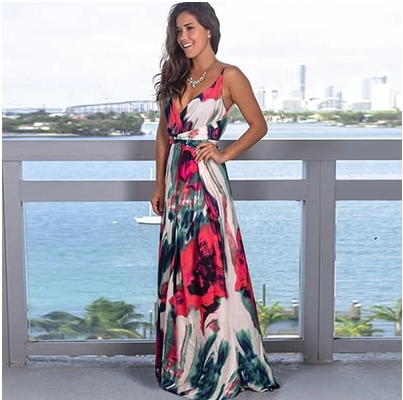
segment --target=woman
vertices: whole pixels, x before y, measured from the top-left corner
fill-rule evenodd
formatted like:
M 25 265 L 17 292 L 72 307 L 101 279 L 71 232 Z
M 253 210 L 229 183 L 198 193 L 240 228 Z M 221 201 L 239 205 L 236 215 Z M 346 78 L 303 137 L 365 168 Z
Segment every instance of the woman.
M 154 212 L 162 216 L 158 277 L 158 294 L 156 374 L 162 388 L 191 399 L 226 399 L 234 397 L 243 390 L 271 391 L 279 387 L 265 358 L 253 292 L 224 162 L 234 158 L 252 146 L 266 134 L 267 127 L 248 80 L 237 67 L 225 64 L 216 59 L 220 35 L 219 22 L 210 3 L 188 2 L 175 4 L 169 13 L 165 53 L 162 58 L 160 80 L 156 83 L 157 99 L 161 110 L 156 142 L 156 189 L 151 201 Z M 232 145 L 221 151 L 216 146 L 226 126 L 229 114 L 236 103 L 249 125 L 245 133 Z

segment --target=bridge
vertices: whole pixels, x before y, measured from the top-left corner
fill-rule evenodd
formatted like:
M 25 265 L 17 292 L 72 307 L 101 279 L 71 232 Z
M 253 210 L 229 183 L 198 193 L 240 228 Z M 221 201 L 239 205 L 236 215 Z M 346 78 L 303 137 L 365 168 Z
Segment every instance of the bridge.
M 326 97 L 326 98 L 318 100 L 317 107 L 318 111 L 337 110 L 341 110 L 345 107 L 346 103 L 347 102 L 342 100 L 336 97 Z
M 88 104 L 71 106 L 66 108 L 66 114 L 83 115 L 88 115 L 93 114 L 98 112 L 103 113 L 113 112 L 121 114 L 121 113 L 138 112 L 147 112 L 151 110 L 158 111 L 158 107 L 156 102 L 152 100 L 132 100 L 134 101 L 113 102 L 94 104 Z

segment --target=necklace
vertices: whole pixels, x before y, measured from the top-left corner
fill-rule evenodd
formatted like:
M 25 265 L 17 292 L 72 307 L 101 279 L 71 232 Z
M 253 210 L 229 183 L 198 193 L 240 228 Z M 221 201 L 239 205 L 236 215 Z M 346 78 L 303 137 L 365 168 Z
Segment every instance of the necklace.
M 202 82 L 203 82 L 205 78 L 207 73 L 212 66 L 216 61 L 217 60 L 214 60 L 201 76 L 198 79 L 194 80 L 190 74 L 186 81 L 194 88 Z

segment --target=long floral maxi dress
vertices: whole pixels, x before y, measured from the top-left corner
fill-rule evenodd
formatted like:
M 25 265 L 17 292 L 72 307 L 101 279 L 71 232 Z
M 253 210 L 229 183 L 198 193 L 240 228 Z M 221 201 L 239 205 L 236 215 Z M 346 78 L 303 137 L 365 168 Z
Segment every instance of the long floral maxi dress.
M 215 143 L 220 139 L 227 124 L 228 114 L 222 99 L 222 72 L 214 83 L 191 101 L 180 114 L 173 100 L 169 101 L 165 109 L 170 144 L 167 155 L 165 204 L 161 227 L 158 274 L 158 301 L 156 351 L 156 373 L 160 386 L 166 390 L 190 399 L 217 400 L 233 398 L 244 389 L 259 391 L 271 391 L 279 387 L 274 378 L 270 367 L 265 357 L 251 282 L 225 165 L 212 161 L 195 163 L 195 148 L 199 142 L 209 140 Z

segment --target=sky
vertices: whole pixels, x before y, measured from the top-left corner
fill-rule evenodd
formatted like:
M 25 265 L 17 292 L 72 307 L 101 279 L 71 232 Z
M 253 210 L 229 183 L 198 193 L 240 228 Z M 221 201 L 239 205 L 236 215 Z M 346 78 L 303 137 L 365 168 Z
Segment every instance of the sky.
M 165 38 L 166 21 L 172 2 L 2 2 L 2 104 L 2 108 L 29 107 L 66 107 L 72 105 L 152 99 L 154 94 L 153 76 L 159 72 L 159 63 Z M 256 91 L 263 86 L 266 90 L 279 89 L 284 82 L 286 67 L 291 64 L 306 64 L 308 91 L 316 82 L 334 86 L 339 90 L 348 85 L 353 78 L 385 75 L 396 92 L 401 93 L 402 81 L 402 2 L 397 0 L 267 0 L 264 2 L 211 2 L 220 21 L 222 36 L 217 57 L 221 61 L 238 66 L 247 76 Z

